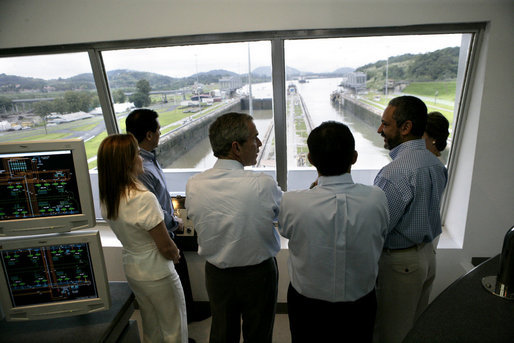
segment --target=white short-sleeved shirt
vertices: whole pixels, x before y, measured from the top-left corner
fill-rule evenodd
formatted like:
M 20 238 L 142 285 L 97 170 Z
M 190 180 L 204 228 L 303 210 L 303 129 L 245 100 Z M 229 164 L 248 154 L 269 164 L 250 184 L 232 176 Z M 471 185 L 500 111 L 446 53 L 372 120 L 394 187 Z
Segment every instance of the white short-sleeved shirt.
M 123 246 L 123 251 L 122 255 L 125 274 L 132 279 L 143 281 L 159 280 L 169 275 L 174 268 L 172 261 L 166 259 L 158 250 L 153 239 L 148 232 L 164 220 L 163 214 L 160 206 L 154 194 L 146 190 L 131 190 L 126 196 L 121 198 L 119 207 L 118 216 L 116 220 L 105 219 Z M 101 209 L 103 218 L 106 218 L 106 210 L 102 203 Z

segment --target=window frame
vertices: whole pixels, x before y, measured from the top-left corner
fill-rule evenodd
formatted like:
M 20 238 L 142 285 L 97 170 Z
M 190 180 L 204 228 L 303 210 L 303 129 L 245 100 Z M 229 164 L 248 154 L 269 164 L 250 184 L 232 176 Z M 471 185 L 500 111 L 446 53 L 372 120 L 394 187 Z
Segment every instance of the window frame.
M 261 41 L 271 41 L 271 48 L 273 99 L 273 113 L 275 129 L 276 155 L 276 180 L 283 190 L 287 190 L 287 180 L 286 103 L 286 91 L 284 45 L 285 40 L 305 39 L 336 38 L 423 34 L 447 34 L 456 33 L 472 35 L 469 44 L 469 50 L 463 72 L 460 76 L 462 84 L 456 93 L 454 132 L 453 139 L 448 161 L 448 185 L 446 189 L 451 189 L 457 156 L 461 148 L 462 129 L 466 120 L 470 104 L 470 91 L 478 63 L 478 54 L 487 24 L 486 22 L 430 24 L 387 27 L 343 28 L 245 32 L 218 33 L 152 38 L 45 46 L 0 49 L 0 58 L 78 52 L 88 52 L 93 74 L 108 134 L 120 133 L 119 132 L 102 56 L 103 51 L 143 48 L 150 48 L 190 45 Z M 441 208 L 443 224 L 449 197 L 445 195 Z

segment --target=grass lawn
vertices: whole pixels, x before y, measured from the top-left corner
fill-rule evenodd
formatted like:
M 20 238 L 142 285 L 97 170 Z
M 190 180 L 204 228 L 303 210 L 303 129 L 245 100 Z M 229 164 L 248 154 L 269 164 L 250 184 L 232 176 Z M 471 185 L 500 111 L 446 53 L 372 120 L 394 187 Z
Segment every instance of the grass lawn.
M 413 82 L 403 90 L 403 93 L 412 94 L 412 95 L 421 97 L 427 106 L 428 112 L 436 111 L 441 112 L 452 124 L 453 120 L 453 116 L 456 86 L 456 81 L 449 81 L 445 82 Z M 361 101 L 382 111 L 387 105 L 390 100 L 397 95 L 390 95 L 386 96 L 380 93 L 370 92 L 361 98 Z M 378 104 L 382 105 L 383 107 L 376 105 Z M 437 90 L 437 98 L 435 95 Z
M 408 85 L 403 91 L 405 93 L 428 97 L 435 97 L 437 91 L 437 98 L 447 100 L 454 102 L 455 98 L 456 86 L 456 81 L 448 81 L 446 82 L 413 82 Z
M 177 125 L 170 126 L 165 129 L 161 130 L 161 135 L 165 135 L 164 134 L 174 130 L 182 125 L 180 124 L 175 124 Z
M 64 139 L 68 138 L 70 135 L 70 133 L 62 132 L 58 132 L 60 133 L 50 133 L 46 134 L 44 133 L 37 135 L 28 136 L 25 140 L 31 141 L 40 140 L 47 140 Z
M 90 131 L 97 126 L 100 122 L 101 117 L 96 120 L 96 123 L 87 124 L 85 125 L 74 127 L 71 128 L 71 130 L 76 131 Z
M 183 119 L 190 116 L 192 114 L 188 113 L 183 113 L 182 109 L 177 108 L 171 111 L 159 112 L 159 122 L 161 126 L 162 127 Z

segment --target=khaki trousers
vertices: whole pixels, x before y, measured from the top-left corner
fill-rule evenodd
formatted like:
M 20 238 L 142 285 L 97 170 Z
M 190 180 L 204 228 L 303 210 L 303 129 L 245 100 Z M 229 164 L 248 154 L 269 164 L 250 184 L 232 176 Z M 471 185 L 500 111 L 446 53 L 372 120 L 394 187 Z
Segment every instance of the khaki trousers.
M 377 315 L 375 333 L 375 342 L 386 343 L 401 342 L 412 327 L 415 321 L 428 305 L 429 296 L 435 276 L 436 264 L 434 247 L 432 243 L 426 243 L 408 249 L 398 250 L 384 249 L 379 262 L 379 271 L 377 283 Z

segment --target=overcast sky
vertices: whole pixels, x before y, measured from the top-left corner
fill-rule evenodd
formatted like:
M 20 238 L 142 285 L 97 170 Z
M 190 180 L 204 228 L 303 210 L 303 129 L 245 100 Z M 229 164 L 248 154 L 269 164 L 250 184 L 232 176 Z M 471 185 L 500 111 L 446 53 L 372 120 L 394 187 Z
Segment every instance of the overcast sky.
M 342 67 L 356 68 L 363 65 L 407 53 L 418 54 L 461 45 L 461 34 L 446 35 L 401 36 L 327 39 L 295 40 L 285 41 L 285 51 L 286 65 L 304 72 L 331 72 Z M 248 43 L 230 43 L 148 49 L 136 49 L 103 52 L 104 63 L 107 70 L 124 69 L 153 72 L 173 77 L 183 77 L 215 69 L 226 69 L 240 74 L 248 72 Z M 66 78 L 83 73 L 92 73 L 87 53 L 74 53 L 76 54 L 49 55 L 30 57 L 0 58 L 0 73 L 45 79 Z M 250 63 L 252 71 L 258 67 L 271 65 L 271 42 L 251 42 L 250 47 Z

